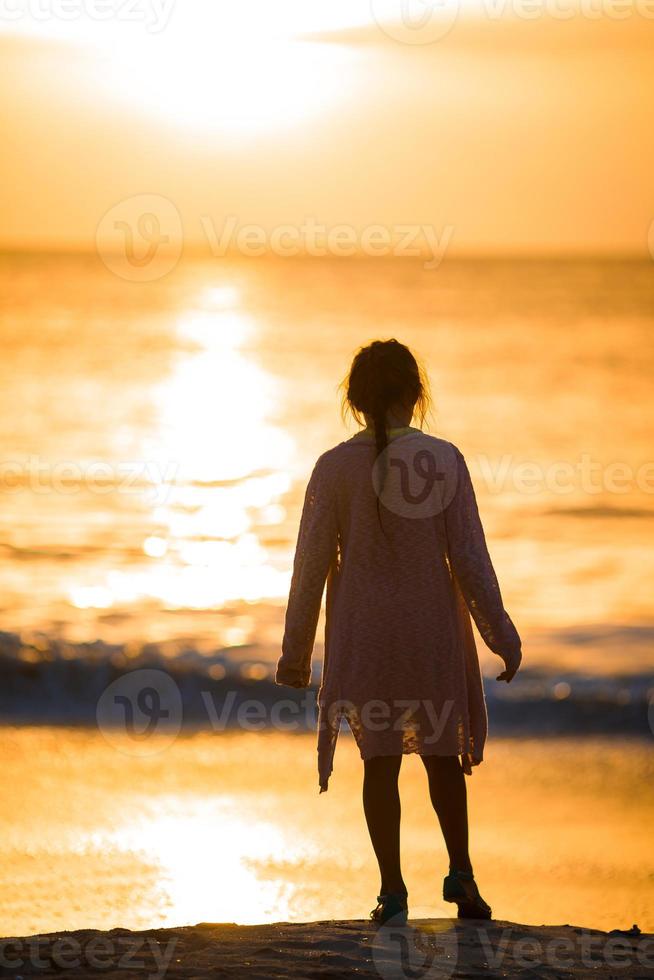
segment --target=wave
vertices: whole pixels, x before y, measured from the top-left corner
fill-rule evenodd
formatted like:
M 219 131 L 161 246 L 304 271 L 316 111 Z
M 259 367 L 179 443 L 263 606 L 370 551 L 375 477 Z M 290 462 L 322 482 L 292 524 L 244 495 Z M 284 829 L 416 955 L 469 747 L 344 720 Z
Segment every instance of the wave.
M 123 688 L 131 697 L 143 671 L 156 672 L 179 701 L 181 724 L 192 729 L 215 728 L 215 718 L 229 704 L 227 727 L 238 727 L 241 706 L 256 702 L 260 707 L 260 728 L 275 727 L 274 718 L 281 704 L 298 706 L 299 727 L 310 730 L 315 723 L 315 700 L 322 664 L 318 655 L 313 664 L 312 686 L 307 693 L 275 685 L 273 648 L 255 644 L 221 649 L 208 653 L 163 643 L 134 646 L 97 641 L 73 644 L 42 634 L 28 641 L 16 633 L 0 632 L 0 721 L 7 724 L 95 725 L 108 688 Z M 654 691 L 651 673 L 645 671 L 594 676 L 567 669 L 526 666 L 509 685 L 493 683 L 497 664 L 488 664 L 485 688 L 491 730 L 502 734 L 551 735 L 572 734 L 623 734 L 648 735 L 654 731 Z M 625 643 L 625 636 L 639 643 L 652 639 L 652 627 L 613 628 L 613 642 Z M 598 640 L 598 631 L 588 628 L 568 631 L 568 640 L 578 646 Z

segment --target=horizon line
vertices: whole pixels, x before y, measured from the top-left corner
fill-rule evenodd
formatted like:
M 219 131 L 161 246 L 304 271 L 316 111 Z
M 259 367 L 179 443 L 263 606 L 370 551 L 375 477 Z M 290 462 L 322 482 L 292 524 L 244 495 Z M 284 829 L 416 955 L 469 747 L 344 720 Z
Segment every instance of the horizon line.
M 544 261 L 561 261 L 654 262 L 654 256 L 646 249 L 605 249 L 578 247 L 554 248 L 521 248 L 517 247 L 497 248 L 459 247 L 446 250 L 439 264 L 448 260 L 483 261 Z M 392 254 L 374 255 L 360 252 L 348 256 L 333 254 L 313 255 L 306 251 L 291 255 L 282 255 L 270 250 L 261 255 L 247 255 L 237 249 L 231 249 L 220 255 L 213 255 L 211 250 L 201 245 L 186 245 L 180 253 L 180 262 L 185 258 L 215 260 L 277 260 L 344 261 L 355 260 L 420 262 L 431 257 L 428 251 L 413 255 Z M 102 256 L 96 247 L 79 244 L 52 245 L 42 244 L 0 243 L 0 256 L 32 255 L 37 256 L 95 256 L 102 261 Z M 105 255 L 119 256 L 124 253 L 118 249 L 109 253 L 103 250 Z

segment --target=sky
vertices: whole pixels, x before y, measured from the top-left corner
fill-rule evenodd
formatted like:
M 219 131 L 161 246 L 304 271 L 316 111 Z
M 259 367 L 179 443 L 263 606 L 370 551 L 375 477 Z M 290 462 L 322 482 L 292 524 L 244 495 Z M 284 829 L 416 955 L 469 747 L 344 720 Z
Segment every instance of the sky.
M 631 252 L 647 256 L 654 201 L 654 0 L 433 0 L 332 0 L 231 3 L 194 0 L 2 0 L 0 7 L 0 61 L 2 153 L 0 157 L 0 245 L 4 248 L 92 248 L 103 216 L 125 198 L 153 194 L 171 201 L 182 222 L 185 244 L 207 249 L 227 226 L 255 225 L 267 230 L 312 220 L 325 228 L 427 224 L 460 252 Z

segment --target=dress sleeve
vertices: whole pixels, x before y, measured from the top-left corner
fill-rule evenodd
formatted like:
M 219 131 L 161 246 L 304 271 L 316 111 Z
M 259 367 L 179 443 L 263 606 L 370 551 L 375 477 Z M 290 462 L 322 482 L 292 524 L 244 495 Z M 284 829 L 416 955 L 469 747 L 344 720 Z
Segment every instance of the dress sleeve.
M 311 677 L 311 658 L 324 588 L 329 570 L 337 554 L 338 540 L 335 502 L 320 459 L 314 468 L 306 490 L 296 548 L 282 644 L 282 655 L 278 661 L 275 679 L 275 683 L 307 688 Z
M 470 612 L 485 643 L 494 652 L 506 660 L 515 657 L 521 649 L 521 640 L 515 627 L 504 607 L 498 582 L 488 551 L 469 470 L 462 454 L 457 449 L 457 483 L 454 497 L 444 511 L 450 564 Z

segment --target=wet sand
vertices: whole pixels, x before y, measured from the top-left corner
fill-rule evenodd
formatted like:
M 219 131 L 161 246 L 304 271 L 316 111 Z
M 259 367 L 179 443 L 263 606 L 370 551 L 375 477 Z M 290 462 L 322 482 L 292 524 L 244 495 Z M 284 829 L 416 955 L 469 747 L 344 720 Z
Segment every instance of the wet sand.
M 184 735 L 147 756 L 135 758 L 130 740 L 110 744 L 99 731 L 44 728 L 0 728 L 0 761 L 4 776 L 0 813 L 0 935 L 23 936 L 79 929 L 161 929 L 219 920 L 245 924 L 362 919 L 372 906 L 380 883 L 361 805 L 361 761 L 351 738 L 341 738 L 329 793 L 318 795 L 314 735 L 254 732 Z M 492 739 L 486 760 L 468 781 L 473 861 L 482 892 L 498 919 L 524 923 L 576 923 L 606 931 L 638 924 L 643 931 L 654 932 L 649 854 L 654 810 L 651 743 L 645 740 L 587 739 Z M 428 795 L 424 771 L 417 757 L 405 758 L 401 774 L 403 867 L 413 917 L 444 920 L 453 911 L 439 897 L 448 859 Z

